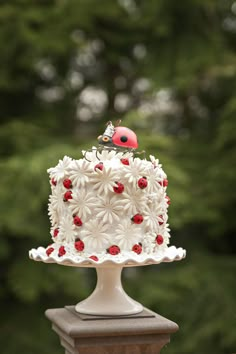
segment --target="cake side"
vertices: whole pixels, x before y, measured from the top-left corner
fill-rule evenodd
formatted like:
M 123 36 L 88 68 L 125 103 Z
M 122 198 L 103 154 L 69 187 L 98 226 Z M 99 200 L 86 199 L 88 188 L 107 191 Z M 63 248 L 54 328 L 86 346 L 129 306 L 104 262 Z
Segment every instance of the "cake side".
M 73 260 L 90 259 L 96 260 L 103 259 L 117 259 L 121 257 L 133 257 L 143 259 L 150 256 L 161 257 L 165 252 L 168 246 L 170 236 L 168 222 L 168 208 L 170 200 L 166 193 L 168 181 L 167 177 L 158 161 L 150 155 L 150 161 L 136 157 L 130 152 L 123 153 L 104 148 L 101 152 L 94 147 L 90 152 L 83 151 L 84 158 L 78 160 L 74 160 L 66 156 L 60 161 L 56 167 L 48 169 L 52 192 L 49 198 L 49 215 L 51 223 L 51 235 L 53 243 L 45 249 L 45 257 L 61 258 L 68 257 Z

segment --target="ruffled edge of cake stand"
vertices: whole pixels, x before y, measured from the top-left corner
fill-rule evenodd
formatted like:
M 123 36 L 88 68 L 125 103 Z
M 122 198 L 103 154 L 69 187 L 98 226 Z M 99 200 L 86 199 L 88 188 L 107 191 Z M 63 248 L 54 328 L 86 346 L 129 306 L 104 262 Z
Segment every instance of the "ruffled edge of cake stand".
M 149 265 L 154 264 L 158 264 L 164 262 L 170 262 L 180 260 L 186 257 L 186 250 L 182 248 L 176 248 L 175 246 L 171 246 L 161 253 L 150 255 L 147 254 L 143 255 L 130 254 L 128 251 L 127 254 L 111 255 L 110 254 L 100 255 L 98 261 L 93 260 L 87 256 L 65 256 L 61 257 L 55 256 L 47 256 L 45 247 L 39 247 L 36 249 L 31 249 L 29 252 L 29 256 L 31 260 L 40 261 L 46 263 L 56 263 L 60 265 L 80 267 L 108 267 L 115 266 L 119 265 L 124 267 L 139 266 Z

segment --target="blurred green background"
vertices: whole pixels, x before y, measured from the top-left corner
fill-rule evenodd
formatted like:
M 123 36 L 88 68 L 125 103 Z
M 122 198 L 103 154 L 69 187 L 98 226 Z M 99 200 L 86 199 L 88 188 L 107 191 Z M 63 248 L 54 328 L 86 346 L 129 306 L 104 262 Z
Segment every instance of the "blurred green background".
M 172 231 L 171 244 L 187 248 L 187 259 L 180 262 L 125 270 L 123 282 L 127 293 L 146 306 L 179 324 L 181 330 L 171 337 L 171 343 L 162 350 L 163 354 L 229 354 L 236 351 L 236 288 L 235 284 L 236 262 L 236 219 L 235 215 L 236 193 L 236 2 L 229 0 L 120 0 L 116 1 L 104 0 L 13 0 L 0 2 L 0 230 L 1 323 L 0 346 L 3 354 L 49 354 L 64 353 L 44 314 L 45 309 L 77 303 L 90 293 L 95 283 L 94 270 L 70 268 L 33 262 L 28 259 L 28 249 L 51 243 L 47 210 L 47 204 L 50 187 L 46 170 L 66 154 L 74 158 L 81 158 L 81 150 L 96 144 L 96 137 L 103 132 L 106 121 L 120 119 L 138 134 L 140 147 L 160 159 L 169 180 L 168 193 L 172 201 L 169 211 L 169 220 Z

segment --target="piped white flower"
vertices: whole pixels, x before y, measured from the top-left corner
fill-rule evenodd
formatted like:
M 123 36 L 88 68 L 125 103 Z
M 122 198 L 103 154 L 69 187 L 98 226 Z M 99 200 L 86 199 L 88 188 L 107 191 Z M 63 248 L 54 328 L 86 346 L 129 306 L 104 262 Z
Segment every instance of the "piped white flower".
M 139 158 L 135 158 L 134 160 L 130 160 L 129 163 L 129 165 L 124 165 L 124 176 L 127 180 L 130 184 L 131 183 L 135 184 L 139 178 L 146 175 L 147 167 L 147 165 L 143 163 L 143 161 Z
M 46 171 L 50 174 L 50 178 L 54 178 L 57 182 L 58 181 L 64 178 L 68 174 L 70 165 L 72 161 L 72 160 L 70 157 L 66 156 L 64 156 L 63 160 L 59 160 L 59 161 L 58 165 L 52 168 L 50 168 Z
M 156 238 L 156 234 L 154 233 L 146 233 L 143 239 L 142 238 L 142 243 L 143 251 L 148 254 L 151 254 L 153 252 L 156 245 L 155 238 Z
M 69 176 L 72 182 L 73 186 L 80 187 L 84 187 L 86 183 L 90 182 L 89 181 L 89 177 L 91 174 L 93 170 L 90 163 L 88 161 L 80 159 L 81 160 L 74 160 L 71 164 L 69 172 Z
M 153 155 L 149 155 L 150 160 L 152 164 L 156 167 L 159 167 L 157 166 L 161 167 L 161 165 L 159 163 L 159 159 L 156 159 Z
M 152 232 L 158 232 L 160 229 L 160 223 L 164 223 L 163 215 L 162 213 L 162 209 L 158 208 L 147 207 L 149 206 L 147 204 L 146 207 L 143 212 L 144 221 L 145 223 L 146 229 L 151 231 Z
M 147 201 L 147 197 L 145 195 L 143 190 L 139 189 L 126 186 L 125 190 L 122 194 L 124 206 L 124 210 L 128 212 L 128 214 L 133 215 L 137 213 L 137 212 L 141 212 L 144 208 Z
M 116 195 L 111 198 L 107 197 L 103 196 L 105 197 L 99 197 L 98 202 L 98 203 L 95 209 L 96 215 L 97 218 L 101 218 L 106 224 L 107 222 L 111 224 L 116 221 L 118 223 L 121 218 L 121 212 L 124 208 L 124 204 L 123 200 L 119 199 L 117 199 Z
M 115 158 L 120 158 L 122 154 L 123 153 L 118 153 L 114 150 L 108 150 L 104 148 L 103 150 L 97 152 L 99 153 L 97 154 L 100 161 L 109 160 L 111 160 Z
M 109 236 L 107 232 L 108 225 L 104 224 L 96 219 L 90 221 L 86 223 L 86 229 L 82 230 L 80 234 L 80 237 L 86 245 L 87 248 L 92 249 L 96 252 L 100 252 L 105 251 L 109 244 Z
M 61 215 L 63 215 L 65 208 L 65 204 L 63 200 L 63 193 L 59 184 L 52 189 L 52 193 L 49 197 L 48 212 L 51 222 L 52 226 L 53 226 L 58 223 L 59 220 Z
M 75 225 L 74 225 L 72 216 L 70 214 L 66 214 L 66 215 L 62 217 L 59 227 L 59 233 L 57 237 L 57 241 L 60 241 L 68 243 L 73 243 L 75 240 L 76 234 L 77 234 L 75 230 Z
M 159 168 L 156 168 L 152 165 L 151 165 L 147 168 L 146 175 L 147 179 L 148 177 L 148 191 L 151 193 L 155 193 L 159 191 L 161 191 L 162 188 L 160 184 L 163 180 L 163 176 L 161 175 L 160 170 Z
M 72 199 L 69 199 L 69 209 L 71 210 L 72 214 L 78 214 L 78 215 L 82 220 L 83 222 L 92 213 L 92 209 L 94 206 L 96 202 L 96 198 L 94 197 L 94 193 L 90 192 L 86 192 L 86 190 L 84 189 L 79 189 L 77 190 L 73 190 L 72 197 Z
M 96 191 L 97 189 L 98 194 L 104 194 L 102 193 L 108 194 L 109 191 L 113 191 L 113 187 L 116 186 L 116 182 L 119 178 L 114 170 L 110 167 L 103 166 L 103 169 L 101 170 L 97 168 L 90 180 L 94 185 L 93 186 Z
M 132 250 L 132 246 L 137 243 L 141 240 L 141 228 L 135 224 L 134 224 L 129 220 L 124 220 L 123 222 L 119 224 L 115 231 L 115 237 L 116 243 L 120 248 L 122 250 Z

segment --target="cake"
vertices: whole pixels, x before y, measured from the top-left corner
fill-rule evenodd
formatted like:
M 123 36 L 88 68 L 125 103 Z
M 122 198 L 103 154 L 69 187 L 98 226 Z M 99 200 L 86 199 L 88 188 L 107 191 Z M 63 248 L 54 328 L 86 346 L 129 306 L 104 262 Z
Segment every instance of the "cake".
M 47 262 L 54 261 L 59 263 L 65 260 L 74 264 L 79 264 L 83 262 L 100 263 L 107 261 L 120 262 L 130 260 L 139 263 L 149 259 L 159 261 L 167 254 L 169 249 L 170 231 L 168 223 L 168 210 L 170 203 L 170 199 L 167 193 L 168 179 L 158 159 L 151 155 L 147 159 L 137 154 L 135 150 L 138 145 L 135 134 L 127 128 L 123 127 L 114 128 L 110 122 L 103 135 L 98 138 L 100 146 L 87 151 L 82 151 L 82 158 L 76 159 L 66 156 L 54 167 L 48 169 L 51 191 L 49 198 L 48 210 L 51 226 L 51 242 L 46 248 L 40 247 L 30 253 L 31 258 L 43 260 Z M 177 250 L 181 250 L 180 259 L 184 256 L 182 248 Z

